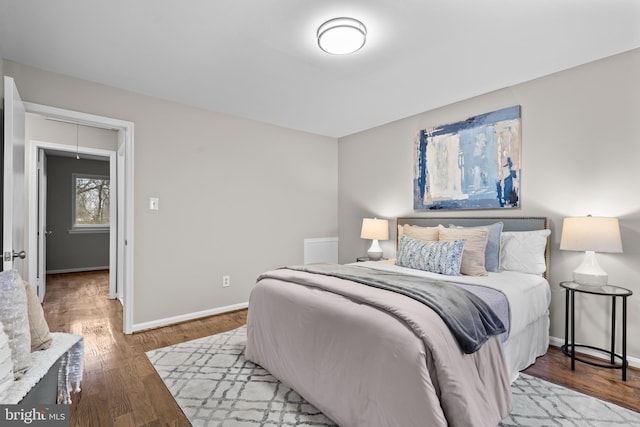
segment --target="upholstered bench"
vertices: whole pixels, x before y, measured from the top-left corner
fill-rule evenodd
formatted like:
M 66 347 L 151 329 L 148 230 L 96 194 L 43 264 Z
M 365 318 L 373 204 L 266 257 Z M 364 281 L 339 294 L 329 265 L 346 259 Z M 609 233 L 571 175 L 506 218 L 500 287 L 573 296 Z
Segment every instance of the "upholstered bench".
M 50 333 L 42 308 L 36 294 L 30 286 L 22 280 L 17 272 L 13 271 L 0 272 L 0 404 L 36 404 L 71 403 L 70 394 L 73 390 L 79 391 L 82 374 L 83 340 L 81 336 L 67 333 Z

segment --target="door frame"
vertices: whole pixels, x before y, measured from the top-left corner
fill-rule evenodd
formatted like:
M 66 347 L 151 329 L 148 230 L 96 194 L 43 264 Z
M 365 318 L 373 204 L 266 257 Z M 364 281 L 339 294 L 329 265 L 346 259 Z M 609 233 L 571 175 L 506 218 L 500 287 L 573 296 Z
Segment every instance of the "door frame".
M 119 292 L 112 291 L 110 285 L 110 297 L 121 291 L 123 310 L 123 332 L 130 335 L 133 331 L 133 289 L 134 265 L 133 261 L 134 245 L 133 224 L 134 154 L 134 122 L 33 103 L 24 102 L 26 113 L 32 113 L 70 123 L 117 130 L 119 134 L 118 140 L 123 140 L 124 170 L 117 169 L 116 156 L 117 150 L 112 151 L 78 147 L 81 154 L 109 153 L 110 161 L 110 174 L 117 173 L 117 179 L 124 190 L 123 198 L 124 206 L 117 206 L 118 210 L 122 209 L 122 217 L 125 224 L 120 224 L 122 240 L 118 239 L 118 233 L 111 231 L 110 243 L 110 265 L 116 264 L 115 271 L 124 271 L 122 286 L 117 286 Z M 42 148 L 60 151 L 76 151 L 76 145 L 65 145 L 33 141 L 29 146 L 29 165 L 28 169 L 29 193 L 29 230 L 37 230 L 37 192 L 35 188 L 37 168 L 37 149 Z M 38 246 L 36 233 L 30 231 L 28 250 L 34 249 Z M 29 262 L 29 275 L 35 271 Z M 115 245 L 111 244 L 114 241 L 118 242 Z M 117 214 L 111 218 L 118 218 Z M 117 256 L 120 252 L 124 256 Z M 117 273 L 113 275 L 115 280 Z
M 36 200 L 36 213 L 37 217 L 36 221 L 37 229 L 36 235 L 37 243 L 37 251 L 35 269 L 35 273 L 31 269 L 28 276 L 32 285 L 35 283 L 37 295 L 42 303 L 46 294 L 46 242 L 47 238 L 46 227 L 46 217 L 47 211 L 46 207 L 47 199 L 47 157 L 44 149 L 34 148 L 30 148 L 35 151 L 37 168 L 36 175 L 36 182 L 32 184 L 35 188 Z M 41 273 L 39 278 L 37 272 Z

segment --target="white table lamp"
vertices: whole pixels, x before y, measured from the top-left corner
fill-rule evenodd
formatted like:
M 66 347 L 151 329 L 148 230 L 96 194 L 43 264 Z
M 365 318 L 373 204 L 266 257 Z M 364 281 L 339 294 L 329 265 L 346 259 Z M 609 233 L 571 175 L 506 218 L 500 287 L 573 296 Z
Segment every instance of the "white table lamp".
M 379 260 L 382 258 L 383 252 L 379 244 L 379 240 L 389 240 L 389 229 L 388 220 L 373 218 L 364 218 L 362 224 L 361 235 L 360 237 L 364 239 L 372 239 L 372 244 L 368 251 L 369 260 Z
M 600 266 L 594 252 L 622 253 L 622 246 L 618 218 L 585 216 L 587 217 L 569 217 L 564 219 L 560 246 L 560 250 L 586 251 L 583 262 L 573 272 L 574 281 L 584 286 L 601 287 L 608 283 L 608 275 Z

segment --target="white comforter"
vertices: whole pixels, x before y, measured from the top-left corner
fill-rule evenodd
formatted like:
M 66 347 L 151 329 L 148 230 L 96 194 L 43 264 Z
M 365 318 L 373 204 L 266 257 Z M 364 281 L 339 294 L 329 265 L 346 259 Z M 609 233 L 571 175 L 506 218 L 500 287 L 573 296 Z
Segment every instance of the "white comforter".
M 365 267 L 380 270 L 400 272 L 404 274 L 434 278 L 461 283 L 487 286 L 503 292 L 507 298 L 509 303 L 510 328 L 509 335 L 517 335 L 530 324 L 547 313 L 551 296 L 549 284 L 545 278 L 541 276 L 510 271 L 505 271 L 498 273 L 489 272 L 487 276 L 449 276 L 397 266 L 393 263 L 394 259 L 387 262 L 362 262 L 356 264 Z

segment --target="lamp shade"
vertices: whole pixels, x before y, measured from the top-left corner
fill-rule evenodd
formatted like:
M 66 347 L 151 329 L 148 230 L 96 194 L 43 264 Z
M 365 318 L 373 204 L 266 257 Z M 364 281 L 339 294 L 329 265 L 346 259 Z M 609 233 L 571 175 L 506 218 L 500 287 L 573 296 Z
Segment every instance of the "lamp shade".
M 560 249 L 564 250 L 618 253 L 622 253 L 622 245 L 619 224 L 617 218 L 605 217 L 597 217 L 587 216 L 585 217 L 569 217 L 564 219 L 561 238 Z
M 360 237 L 364 239 L 381 240 L 389 240 L 389 229 L 388 220 L 382 219 L 372 218 L 363 218 L 361 233 Z

